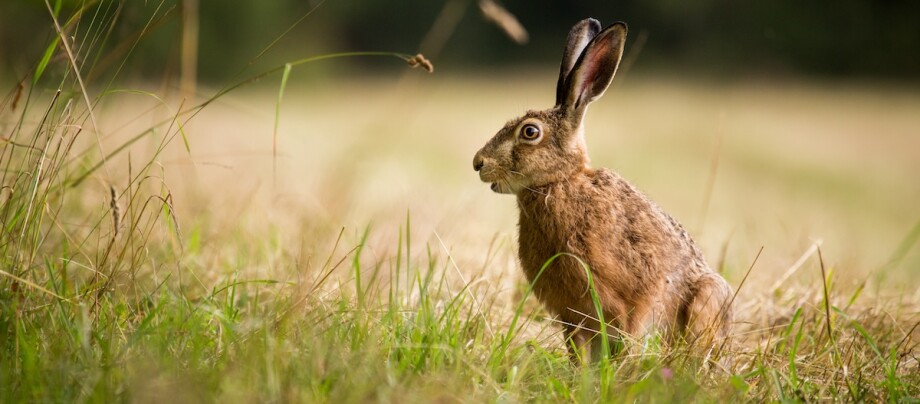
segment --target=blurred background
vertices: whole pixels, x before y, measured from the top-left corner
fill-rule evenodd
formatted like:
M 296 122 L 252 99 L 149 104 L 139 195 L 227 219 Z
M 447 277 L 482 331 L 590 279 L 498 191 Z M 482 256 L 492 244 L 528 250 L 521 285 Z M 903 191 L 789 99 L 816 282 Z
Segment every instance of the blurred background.
M 471 69 L 554 64 L 567 31 L 574 22 L 591 15 L 606 24 L 618 19 L 629 23 L 632 43 L 642 45 L 634 64 L 639 71 L 659 70 L 710 75 L 721 80 L 758 75 L 803 75 L 823 77 L 916 80 L 920 75 L 920 30 L 917 26 L 920 3 L 909 0 L 872 1 L 842 0 L 832 5 L 785 0 L 739 4 L 729 0 L 671 1 L 564 2 L 543 0 L 502 2 L 505 7 L 527 31 L 527 43 L 520 44 L 504 36 L 500 28 L 484 19 L 477 0 L 329 1 L 279 0 L 265 3 L 244 0 L 190 0 L 200 42 L 198 72 L 203 81 L 220 83 L 253 57 L 305 13 L 315 8 L 315 13 L 285 36 L 275 52 L 263 61 L 272 65 L 308 54 L 346 50 L 397 50 L 409 53 L 423 47 L 445 72 L 465 72 Z M 177 67 L 181 45 L 183 4 L 175 1 L 149 0 L 138 4 L 101 1 L 101 13 L 121 13 L 123 22 L 114 28 L 119 35 L 132 35 L 154 15 L 173 10 L 148 26 L 145 45 L 132 51 L 130 74 L 159 79 L 165 70 Z M 7 74 L 22 74 L 40 55 L 51 36 L 46 5 L 42 0 L 5 0 L 0 7 L 4 21 L 0 29 L 0 65 Z M 65 0 L 62 7 L 74 7 L 95 2 Z M 361 66 L 365 59 L 345 62 Z
M 688 226 L 712 262 L 737 286 L 762 246 L 764 251 L 752 275 L 758 293 L 820 279 L 814 246 L 819 245 L 843 283 L 885 285 L 901 292 L 918 293 L 920 205 L 920 2 L 840 0 L 831 4 L 785 0 L 741 3 L 723 0 L 605 2 L 430 0 L 382 1 L 222 0 L 72 1 L 4 0 L 0 5 L 0 80 L 8 90 L 32 73 L 55 37 L 49 10 L 60 6 L 62 18 L 78 12 L 114 33 L 106 42 L 94 42 L 101 34 L 70 25 L 76 49 L 102 49 L 77 57 L 86 65 L 92 96 L 100 96 L 99 149 L 109 152 L 155 123 L 246 78 L 301 58 L 348 51 L 422 52 L 434 62 L 435 74 L 409 69 L 398 59 L 360 57 L 337 59 L 295 67 L 284 87 L 278 73 L 248 84 L 215 101 L 186 124 L 190 152 L 177 140 L 155 158 L 173 192 L 183 228 L 218 246 L 228 240 L 261 239 L 279 228 L 295 249 L 308 250 L 319 240 L 329 245 L 344 227 L 355 244 L 369 222 L 378 230 L 370 236 L 379 251 L 391 251 L 408 210 L 420 245 L 449 247 L 460 266 L 516 280 L 514 249 L 516 209 L 512 198 L 492 194 L 471 169 L 472 156 L 504 122 L 528 110 L 551 106 L 558 64 L 567 32 L 574 22 L 591 15 L 606 25 L 620 19 L 631 27 L 624 64 L 606 96 L 590 108 L 587 135 L 594 165 L 617 170 Z M 144 140 L 107 162 L 115 167 L 152 156 L 156 142 Z M 101 94 L 117 74 L 117 86 L 146 88 L 158 94 L 165 103 L 135 94 Z M 44 83 L 53 83 L 68 58 L 59 47 L 52 52 Z M 100 172 L 87 187 L 104 197 L 118 176 Z M 96 153 L 95 138 L 85 137 L 87 154 Z

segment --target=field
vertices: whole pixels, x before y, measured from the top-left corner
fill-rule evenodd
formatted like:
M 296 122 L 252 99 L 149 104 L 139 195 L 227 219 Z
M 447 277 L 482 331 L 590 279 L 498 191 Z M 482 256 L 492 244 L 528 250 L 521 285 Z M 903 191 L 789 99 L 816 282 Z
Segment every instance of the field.
M 724 82 L 626 70 L 589 113 L 587 135 L 593 165 L 615 169 L 682 221 L 737 292 L 733 342 L 705 355 L 689 347 L 665 347 L 652 337 L 593 367 L 571 365 L 557 325 L 529 294 L 516 260 L 516 206 L 512 197 L 493 194 L 472 170 L 472 156 L 507 119 L 551 103 L 556 73 L 549 69 L 429 75 L 419 70 L 321 78 L 301 74 L 309 65 L 295 68 L 283 87 L 280 74 L 230 92 L 194 113 L 185 113 L 220 90 L 203 88 L 190 100 L 146 82 L 120 90 L 90 85 L 84 94 L 72 75 L 61 75 L 62 88 L 7 84 L 12 90 L 0 106 L 3 172 L 0 302 L 0 401 L 231 401 L 415 402 L 824 400 L 916 402 L 920 392 L 920 247 L 920 113 L 919 88 L 887 84 L 771 79 Z

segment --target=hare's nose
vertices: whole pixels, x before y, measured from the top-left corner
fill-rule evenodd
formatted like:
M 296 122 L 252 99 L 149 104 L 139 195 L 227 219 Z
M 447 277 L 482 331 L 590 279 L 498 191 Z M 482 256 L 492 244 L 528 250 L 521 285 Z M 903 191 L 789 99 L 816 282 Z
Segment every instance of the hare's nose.
M 480 170 L 484 165 L 484 161 L 482 157 L 477 154 L 474 158 L 473 163 L 473 167 L 475 171 L 480 171 Z

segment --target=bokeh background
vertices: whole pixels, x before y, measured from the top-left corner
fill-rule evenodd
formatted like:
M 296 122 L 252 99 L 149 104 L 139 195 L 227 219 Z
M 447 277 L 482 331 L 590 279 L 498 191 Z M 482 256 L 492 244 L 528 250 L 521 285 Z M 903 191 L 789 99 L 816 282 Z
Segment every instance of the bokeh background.
M 199 78 L 212 83 L 221 83 L 309 10 L 316 8 L 316 13 L 285 36 L 277 50 L 263 60 L 269 64 L 324 51 L 387 49 L 411 51 L 425 44 L 445 72 L 464 72 L 477 68 L 551 65 L 558 56 L 559 44 L 573 22 L 591 15 L 605 22 L 624 20 L 631 26 L 631 43 L 641 42 L 641 51 L 635 62 L 637 69 L 711 75 L 720 79 L 737 79 L 757 75 L 802 75 L 839 78 L 916 79 L 920 73 L 920 32 L 916 25 L 920 5 L 910 0 L 875 2 L 844 0 L 830 5 L 787 0 L 742 4 L 724 0 L 683 1 L 622 1 L 612 2 L 506 1 L 502 4 L 527 29 L 529 41 L 524 46 L 504 37 L 500 28 L 484 19 L 475 0 L 426 1 L 422 0 L 387 1 L 285 0 L 258 2 L 239 0 L 190 0 L 198 11 L 194 15 L 200 39 Z M 151 24 L 145 44 L 133 51 L 131 74 L 157 79 L 178 61 L 183 4 L 171 0 L 107 6 L 99 13 L 121 13 L 125 22 L 113 28 L 122 35 L 131 35 L 154 14 L 172 10 L 170 15 Z M 47 7 L 41 0 L 8 0 L 2 6 L 4 24 L 0 28 L 0 54 L 4 71 L 18 73 L 40 56 L 49 39 Z M 63 7 L 94 3 L 65 0 Z M 367 65 L 367 61 L 353 60 L 345 63 L 355 66 Z M 422 44 L 432 30 L 439 34 Z
M 587 134 L 594 164 L 619 171 L 688 226 L 712 262 L 737 286 L 762 246 L 763 254 L 751 276 L 758 294 L 798 282 L 810 286 L 821 279 L 812 245 L 818 245 L 843 284 L 872 284 L 878 292 L 917 293 L 920 254 L 914 244 L 920 232 L 920 95 L 920 2 L 844 0 L 829 4 L 782 1 L 743 3 L 721 0 L 584 2 L 504 1 L 505 14 L 485 15 L 478 1 L 280 1 L 208 0 L 89 3 L 69 0 L 60 3 L 67 10 L 87 5 L 94 18 L 119 18 L 110 28 L 120 40 L 101 44 L 105 56 L 83 60 L 96 67 L 95 93 L 118 71 L 117 86 L 148 89 L 165 102 L 134 94 L 111 95 L 99 102 L 99 148 L 109 152 L 150 125 L 249 76 L 308 56 L 351 51 L 422 52 L 435 63 L 435 74 L 409 69 L 397 59 L 360 57 L 331 60 L 294 67 L 279 105 L 280 74 L 269 75 L 219 99 L 186 124 L 190 153 L 179 140 L 155 159 L 172 191 L 185 229 L 216 249 L 210 260 L 221 261 L 220 245 L 251 237 L 253 245 L 286 245 L 306 255 L 323 250 L 343 227 L 354 244 L 369 223 L 376 252 L 391 251 L 408 211 L 420 246 L 450 249 L 463 270 L 492 272 L 512 283 L 517 275 L 514 247 L 516 214 L 513 198 L 491 194 L 471 169 L 471 156 L 503 123 L 528 109 L 550 107 L 557 65 L 568 28 L 583 17 L 627 21 L 631 29 L 625 62 L 609 93 L 589 111 Z M 0 6 L 0 79 L 11 89 L 34 69 L 54 35 L 45 1 L 5 0 Z M 120 154 L 86 186 L 102 196 L 119 180 L 119 168 L 153 155 L 156 142 L 144 140 Z M 515 39 L 501 23 L 519 23 L 528 35 Z M 270 266 L 255 265 L 250 271 L 271 273 Z M 58 50 L 50 63 L 68 62 Z M 86 148 L 92 155 L 96 138 L 89 138 Z

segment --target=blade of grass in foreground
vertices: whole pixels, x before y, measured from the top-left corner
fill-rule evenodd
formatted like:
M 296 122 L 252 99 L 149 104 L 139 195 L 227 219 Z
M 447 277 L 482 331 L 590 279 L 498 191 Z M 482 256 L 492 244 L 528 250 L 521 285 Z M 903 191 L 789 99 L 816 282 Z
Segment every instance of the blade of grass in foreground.
M 278 93 L 274 121 L 272 141 L 272 167 L 273 183 L 276 189 L 277 187 L 277 141 L 278 129 L 280 118 L 280 112 L 285 89 L 287 85 L 289 75 L 291 71 L 292 65 L 289 63 L 284 65 L 284 68 Z

